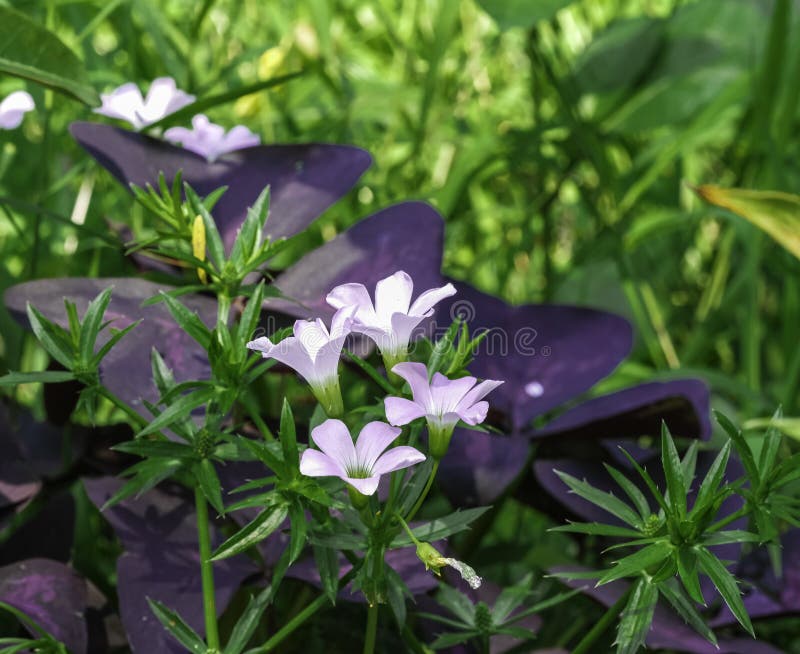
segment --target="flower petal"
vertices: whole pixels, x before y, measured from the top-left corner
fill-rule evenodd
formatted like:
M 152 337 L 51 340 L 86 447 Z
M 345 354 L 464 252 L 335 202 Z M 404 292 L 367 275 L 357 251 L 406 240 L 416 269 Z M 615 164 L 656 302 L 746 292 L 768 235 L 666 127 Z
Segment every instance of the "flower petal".
M 487 394 L 504 383 L 503 381 L 491 380 L 484 380 L 477 385 L 464 395 L 463 399 L 459 403 L 456 409 L 458 412 L 463 408 L 467 409 L 472 405 L 483 399 Z
M 347 426 L 339 419 L 329 419 L 312 430 L 311 435 L 312 440 L 323 452 L 340 465 L 344 470 L 353 465 L 357 462 L 355 449 Z
M 5 129 L 14 129 L 20 125 L 23 119 L 25 113 L 34 109 L 35 105 L 33 100 L 29 93 L 22 91 L 16 91 L 7 96 L 0 104 L 0 128 Z
M 393 314 L 397 313 L 408 314 L 413 287 L 413 279 L 405 272 L 401 270 L 377 282 L 375 290 L 375 310 L 378 317 L 384 324 L 388 324 Z
M 264 358 L 272 358 L 295 370 L 299 374 L 309 383 L 315 383 L 319 381 L 313 361 L 301 340 L 295 337 L 288 337 L 271 347 L 268 352 L 263 352 Z M 258 339 L 252 343 L 262 340 Z
M 357 439 L 356 446 L 357 461 L 359 466 L 363 466 L 366 470 L 371 470 L 376 461 L 387 447 L 398 437 L 402 430 L 397 427 L 393 427 L 381 421 L 372 421 L 363 427 Z
M 363 325 L 372 326 L 377 325 L 377 318 L 372 301 L 366 288 L 363 284 L 357 283 L 345 283 L 337 286 L 330 291 L 326 297 L 326 303 L 337 310 L 349 306 L 356 307 L 355 319 Z
M 387 451 L 377 459 L 372 469 L 374 474 L 379 475 L 408 467 L 424 461 L 426 457 L 421 451 L 409 446 L 400 446 Z
M 404 398 L 394 397 L 387 397 L 384 401 L 385 410 L 387 419 L 390 424 L 399 426 L 407 424 L 416 419 L 426 415 L 426 409 L 418 403 Z
M 391 326 L 391 341 L 390 352 L 404 352 L 408 348 L 408 344 L 417 337 L 423 335 L 425 331 L 421 330 L 416 334 L 414 333 L 419 324 L 425 319 L 421 316 L 410 316 L 400 312 L 392 314 L 390 322 Z
M 469 425 L 476 425 L 482 423 L 486 418 L 488 412 L 489 406 L 488 402 L 484 401 L 480 401 L 470 406 L 466 406 L 462 409 L 457 409 L 456 412 L 460 419 Z
M 431 308 L 445 298 L 453 295 L 457 292 L 453 284 L 449 283 L 444 286 L 437 288 L 430 289 L 422 293 L 414 302 L 411 306 L 408 313 L 411 315 L 420 316 L 426 315 Z
M 342 466 L 336 461 L 321 451 L 310 449 L 304 451 L 300 461 L 300 471 L 303 475 L 315 477 L 326 476 L 335 476 L 343 478 L 347 476 Z
M 437 415 L 455 411 L 468 391 L 475 385 L 476 381 L 474 377 L 468 376 L 451 380 L 439 373 L 435 373 L 433 377 L 430 389 L 434 411 Z
M 404 362 L 396 365 L 392 368 L 393 372 L 408 382 L 415 402 L 426 408 L 426 413 L 433 413 L 432 397 L 428 377 L 427 369 L 424 364 L 415 362 Z
M 357 478 L 343 477 L 343 480 L 355 488 L 364 495 L 370 495 L 374 494 L 378 487 L 380 479 L 380 475 L 376 475 L 368 478 Z

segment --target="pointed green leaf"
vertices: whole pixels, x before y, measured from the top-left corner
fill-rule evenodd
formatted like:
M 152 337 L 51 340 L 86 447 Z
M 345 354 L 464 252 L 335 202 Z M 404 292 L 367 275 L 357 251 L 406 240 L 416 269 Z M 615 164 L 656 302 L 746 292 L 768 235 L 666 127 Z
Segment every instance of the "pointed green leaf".
M 314 556 L 323 590 L 331 603 L 335 606 L 338 589 L 339 575 L 339 554 L 335 549 L 314 544 L 313 549 Z
M 733 443 L 749 477 L 750 477 L 751 483 L 757 486 L 760 480 L 758 469 L 751 449 L 744 437 L 741 430 L 736 427 L 725 415 L 718 411 L 713 411 L 718 422 L 728 434 Z
M 261 620 L 263 614 L 270 600 L 272 592 L 271 586 L 268 586 L 259 593 L 251 597 L 245 609 L 239 618 L 223 651 L 226 654 L 241 654 L 248 642 L 255 632 Z
M 189 417 L 192 411 L 212 398 L 215 394 L 215 388 L 204 387 L 195 392 L 182 396 L 154 418 L 148 425 L 137 434 L 138 437 L 157 432 L 162 429 L 184 419 Z
M 645 569 L 661 564 L 672 555 L 672 546 L 664 541 L 658 541 L 616 562 L 615 566 L 604 573 L 597 583 L 598 586 L 626 577 L 637 576 Z
M 284 503 L 264 509 L 256 518 L 227 540 L 214 552 L 210 560 L 216 561 L 231 557 L 262 541 L 279 528 L 288 515 L 288 508 Z
M 60 326 L 50 321 L 28 302 L 27 304 L 27 313 L 33 332 L 46 351 L 63 366 L 68 369 L 72 369 L 75 363 L 74 359 L 75 349 L 67 332 Z
M 94 355 L 94 346 L 102 324 L 105 313 L 111 299 L 112 288 L 110 287 L 105 289 L 89 303 L 81 325 L 78 352 L 81 359 L 86 362 L 90 361 Z
M 162 291 L 160 294 L 168 308 L 173 318 L 180 327 L 206 350 L 208 350 L 212 333 L 199 317 L 196 312 L 193 312 L 180 302 Z
M 609 465 L 604 463 L 604 466 L 608 472 L 633 503 L 643 520 L 647 519 L 651 513 L 650 505 L 641 490 L 621 472 Z
M 662 595 L 682 618 L 703 637 L 713 644 L 717 646 L 717 639 L 713 632 L 708 626 L 704 618 L 699 614 L 692 601 L 685 595 L 683 591 L 674 579 L 670 579 L 665 581 L 658 585 L 659 590 Z
M 221 485 L 212 461 L 207 458 L 203 459 L 192 468 L 196 479 L 204 495 L 213 508 L 221 515 L 225 514 L 225 509 L 222 498 Z
M 699 604 L 706 605 L 700 586 L 697 568 L 697 558 L 694 549 L 689 547 L 679 547 L 677 551 L 676 561 L 679 575 L 684 587 L 692 599 Z
M 187 459 L 194 458 L 195 454 L 193 448 L 185 444 L 166 440 L 153 440 L 145 438 L 140 438 L 118 444 L 110 449 L 117 451 L 132 454 L 146 458 L 154 457 L 159 458 L 170 458 Z
M 658 597 L 658 590 L 657 585 L 642 578 L 636 584 L 621 615 L 616 638 L 617 654 L 636 654 L 643 646 L 651 625 Z
M 299 468 L 299 457 L 294 418 L 288 400 L 284 398 L 281 414 L 279 436 L 283 454 L 283 460 L 293 471 Z
M 704 547 L 697 547 L 696 551 L 700 568 L 711 580 L 738 621 L 751 635 L 755 636 L 751 622 L 743 603 L 737 581 L 717 557 Z
M 634 528 L 638 528 L 641 524 L 641 520 L 633 510 L 621 500 L 612 494 L 600 490 L 595 488 L 589 484 L 561 471 L 555 470 L 554 472 L 567 484 L 574 493 L 610 513 Z
M 692 516 L 699 515 L 703 512 L 711 505 L 716 494 L 717 489 L 723 478 L 726 469 L 730 454 L 731 446 L 731 441 L 727 440 L 712 463 L 701 484 L 691 514 Z
M 0 386 L 14 386 L 25 383 L 56 383 L 69 381 L 75 378 L 74 374 L 69 371 L 35 371 L 33 372 L 12 372 L 0 377 Z
M 662 431 L 661 454 L 667 486 L 667 495 L 672 512 L 681 518 L 685 516 L 686 510 L 686 496 L 687 492 L 682 465 L 676 448 L 665 422 L 662 422 Z

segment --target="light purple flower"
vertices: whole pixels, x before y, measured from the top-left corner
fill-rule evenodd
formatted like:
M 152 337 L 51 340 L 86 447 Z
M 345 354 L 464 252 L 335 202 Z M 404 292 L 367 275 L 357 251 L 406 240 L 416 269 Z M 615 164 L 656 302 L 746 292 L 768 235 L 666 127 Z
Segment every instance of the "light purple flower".
M 315 321 L 299 320 L 294 323 L 294 335 L 275 344 L 266 336 L 247 343 L 247 348 L 261 352 L 264 358 L 272 358 L 292 368 L 307 381 L 328 415 L 340 415 L 342 411 L 342 403 L 338 380 L 338 364 L 344 342 L 350 331 L 354 309 L 349 307 L 338 310 L 332 319 L 331 330 L 327 329 L 321 318 Z
M 435 373 L 430 382 L 426 366 L 421 363 L 404 362 L 393 366 L 393 372 L 407 381 L 411 389 L 413 400 L 396 397 L 387 397 L 384 402 L 387 419 L 393 425 L 404 425 L 420 417 L 425 417 L 428 425 L 430 453 L 437 461 L 446 453 L 453 430 L 459 420 L 472 426 L 482 423 L 486 417 L 489 406 L 483 399 L 487 394 L 503 383 L 502 381 L 486 380 L 476 384 L 476 378 L 470 376 L 451 380 L 439 373 Z
M 335 287 L 326 298 L 328 304 L 338 309 L 342 307 L 351 306 L 356 308 L 352 330 L 365 335 L 372 339 L 381 351 L 388 370 L 395 363 L 404 359 L 412 332 L 422 321 L 433 314 L 433 306 L 445 298 L 455 294 L 455 287 L 449 283 L 442 287 L 426 290 L 412 303 L 413 281 L 405 271 L 399 271 L 376 283 L 374 305 L 365 286 L 359 283 L 349 283 Z
M 7 96 L 0 104 L 0 128 L 9 130 L 17 128 L 21 124 L 24 114 L 34 109 L 35 105 L 33 99 L 30 94 L 25 91 L 16 91 Z
M 128 121 L 137 131 L 149 125 L 195 101 L 195 96 L 188 94 L 177 88 L 175 81 L 167 76 L 153 80 L 148 91 L 146 98 L 143 98 L 140 90 L 136 84 L 132 83 L 124 84 L 108 94 L 101 94 L 102 106 L 94 110 L 95 113 Z
M 310 449 L 304 450 L 300 463 L 300 473 L 309 476 L 337 476 L 364 495 L 372 495 L 377 489 L 381 475 L 408 467 L 424 461 L 425 457 L 421 452 L 411 446 L 400 446 L 384 451 L 401 433 L 401 429 L 376 421 L 370 422 L 363 427 L 354 446 L 348 427 L 341 421 L 336 419 L 328 419 L 311 431 L 311 438 L 321 451 Z
M 258 145 L 261 141 L 259 136 L 252 132 L 245 126 L 236 126 L 227 132 L 222 126 L 211 122 L 204 114 L 198 114 L 192 118 L 192 129 L 181 127 L 173 127 L 165 131 L 164 136 L 169 141 L 180 144 L 186 149 L 201 155 L 210 161 L 214 161 L 221 155 L 237 150 Z

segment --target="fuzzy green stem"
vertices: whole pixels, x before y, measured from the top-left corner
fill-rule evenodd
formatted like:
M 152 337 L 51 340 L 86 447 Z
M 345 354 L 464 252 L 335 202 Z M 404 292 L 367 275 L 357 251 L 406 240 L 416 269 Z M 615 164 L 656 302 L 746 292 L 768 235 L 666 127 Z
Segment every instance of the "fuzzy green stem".
M 198 485 L 195 489 L 195 494 L 201 574 L 203 603 L 207 643 L 209 649 L 219 650 L 220 646 L 217 621 L 213 572 L 213 565 L 211 561 L 211 549 L 207 500 Z
M 618 617 L 625 606 L 631 593 L 636 584 L 632 584 L 615 603 L 607 609 L 606 613 L 602 617 L 581 640 L 576 647 L 572 650 L 572 654 L 585 654 L 594 650 L 592 648 L 596 640 L 603 635 Z
M 373 654 L 375 646 L 379 605 L 376 603 L 372 603 L 368 608 L 363 654 Z
M 411 521 L 421 507 L 431 488 L 439 467 L 439 460 L 435 460 L 429 477 L 423 490 L 416 502 L 405 518 L 406 521 Z
M 419 547 L 422 543 L 416 537 L 413 533 L 406 521 L 402 517 L 399 513 L 395 513 L 395 516 L 398 520 L 403 528 L 406 532 L 413 543 Z

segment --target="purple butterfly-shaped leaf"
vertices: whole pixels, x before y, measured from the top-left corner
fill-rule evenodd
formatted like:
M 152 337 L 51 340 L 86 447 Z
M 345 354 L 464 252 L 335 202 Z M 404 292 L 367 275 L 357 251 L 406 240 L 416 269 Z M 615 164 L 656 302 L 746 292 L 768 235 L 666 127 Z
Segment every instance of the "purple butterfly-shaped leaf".
M 632 343 L 632 331 L 628 322 L 620 316 L 589 308 L 560 305 L 533 305 L 513 306 L 460 282 L 455 282 L 458 292 L 450 302 L 447 319 L 459 315 L 467 320 L 471 333 L 488 330 L 488 334 L 480 346 L 469 370 L 481 378 L 505 380 L 504 384 L 493 392 L 488 398 L 493 408 L 505 414 L 514 433 L 525 430 L 532 419 L 581 394 L 612 372 L 630 351 Z
M 250 206 L 266 186 L 270 185 L 270 214 L 264 234 L 273 239 L 291 236 L 301 231 L 352 187 L 371 164 L 371 157 L 365 150 L 351 146 L 320 144 L 277 145 L 255 146 L 223 155 L 212 163 L 190 151 L 142 134 L 100 124 L 76 122 L 71 125 L 70 131 L 79 143 L 124 185 L 157 185 L 160 172 L 170 184 L 180 170 L 184 179 L 201 197 L 225 185 L 229 188 L 217 204 L 213 212 L 226 247 L 230 248 Z
M 64 643 L 72 654 L 85 654 L 87 647 L 87 632 L 84 614 L 87 602 L 87 588 L 85 580 L 63 563 L 41 558 L 20 561 L 0 568 L 0 601 L 8 604 L 21 611 L 58 640 Z
M 90 279 L 86 277 L 38 280 L 16 285 L 6 291 L 5 301 L 13 316 L 23 324 L 27 324 L 26 303 L 30 303 L 49 319 L 66 327 L 67 323 L 64 297 L 76 303 L 79 315 L 83 314 L 90 301 L 106 288 L 113 286 L 111 302 L 105 316 L 114 328 L 121 329 L 140 319 L 144 320 L 120 341 L 105 358 L 101 365 L 102 382 L 107 388 L 134 408 L 142 409 L 142 397 L 153 403 L 159 397 L 151 378 L 151 350 L 156 347 L 179 381 L 209 378 L 210 371 L 207 355 L 203 349 L 177 325 L 163 303 L 142 307 L 142 302 L 162 291 L 169 291 L 172 287 L 137 279 L 121 278 Z M 197 313 L 206 325 L 212 326 L 216 319 L 216 303 L 210 298 L 198 295 L 181 297 L 181 302 Z M 106 339 L 110 336 L 107 328 L 100 336 Z
M 173 652 L 177 654 L 184 651 L 161 626 L 148 605 L 147 598 L 157 600 L 179 613 L 184 620 L 199 633 L 204 633 L 203 609 L 196 522 L 193 504 L 180 491 L 174 494 L 155 488 L 137 499 L 126 500 L 103 512 L 125 549 L 118 561 L 117 566 L 120 613 L 133 654 L 150 654 L 156 652 Z M 217 609 L 220 615 L 243 580 L 255 570 L 245 557 L 240 556 L 225 560 L 214 566 Z M 84 481 L 90 498 L 98 507 L 102 506 L 119 487 L 121 482 L 112 478 L 100 478 Z
M 406 270 L 414 279 L 415 295 L 425 290 L 442 285 L 441 268 L 443 236 L 443 219 L 431 206 L 421 202 L 405 202 L 384 209 L 362 220 L 332 240 L 306 255 L 277 278 L 275 284 L 289 300 L 280 298 L 270 298 L 265 301 L 265 306 L 297 317 L 329 319 L 335 311 L 324 300 L 333 287 L 348 282 L 364 284 L 372 296 L 376 282 L 400 270 Z

